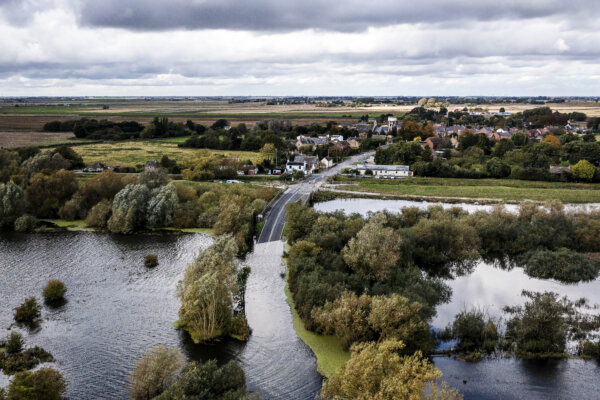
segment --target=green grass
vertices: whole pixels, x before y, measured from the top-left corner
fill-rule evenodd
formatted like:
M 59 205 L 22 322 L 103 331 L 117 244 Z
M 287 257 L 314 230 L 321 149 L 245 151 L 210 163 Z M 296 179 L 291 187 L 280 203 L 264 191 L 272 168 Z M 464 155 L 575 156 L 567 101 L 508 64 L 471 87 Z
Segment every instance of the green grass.
M 587 203 L 600 202 L 600 185 L 592 184 L 509 180 L 500 180 L 486 179 L 478 180 L 443 178 L 411 178 L 403 180 L 381 180 L 377 181 L 368 179 L 356 181 L 352 185 L 340 187 L 340 189 L 359 192 L 367 192 L 403 196 L 432 197 L 492 199 L 498 199 L 506 201 L 514 201 L 531 200 L 536 201 L 559 200 L 564 203 Z
M 95 230 L 86 226 L 85 220 L 79 220 L 69 221 L 61 219 L 41 219 L 44 221 L 52 223 L 59 227 L 63 228 L 67 228 L 67 230 L 72 231 L 86 231 L 91 232 Z
M 320 374 L 326 377 L 329 377 L 338 370 L 350 359 L 350 351 L 344 350 L 338 338 L 331 335 L 319 335 L 306 329 L 302 320 L 296 310 L 292 294 L 287 283 L 287 277 L 286 279 L 285 292 L 287 301 L 292 311 L 293 326 L 296 333 L 303 342 L 311 348 L 317 359 L 317 369 Z M 286 244 L 285 251 L 289 252 L 290 246 Z
M 190 138 L 192 136 L 184 136 L 182 137 L 167 138 L 156 140 L 159 142 L 168 143 L 183 144 L 186 140 Z
M 157 230 L 170 231 L 180 231 L 186 233 L 199 233 L 214 236 L 214 229 L 210 228 L 182 228 L 166 227 L 162 227 L 164 228 L 160 228 Z
M 131 140 L 133 141 L 113 142 L 89 144 L 72 147 L 83 159 L 86 165 L 96 162 L 101 162 L 111 166 L 132 166 L 143 165 L 146 161 L 153 160 L 160 160 L 163 155 L 165 155 L 181 164 L 185 164 L 198 157 L 202 157 L 212 155 L 224 155 L 225 157 L 238 158 L 242 161 L 250 160 L 254 163 L 260 163 L 264 158 L 260 153 L 256 152 L 199 149 L 183 148 L 179 148 L 176 143 L 172 143 L 159 141 L 141 140 Z

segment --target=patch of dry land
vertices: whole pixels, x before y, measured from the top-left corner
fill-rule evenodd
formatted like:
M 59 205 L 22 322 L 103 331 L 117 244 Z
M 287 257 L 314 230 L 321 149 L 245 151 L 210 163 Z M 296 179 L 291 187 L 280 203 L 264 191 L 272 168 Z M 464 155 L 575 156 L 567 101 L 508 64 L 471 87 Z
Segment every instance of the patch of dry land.
M 159 160 L 166 155 L 172 160 L 176 160 L 180 164 L 185 164 L 196 158 L 214 155 L 224 155 L 225 157 L 238 159 L 242 161 L 250 160 L 254 163 L 260 163 L 265 158 L 258 153 L 254 152 L 237 151 L 179 148 L 176 143 L 163 142 L 157 141 L 130 141 L 92 144 L 75 146 L 73 148 L 77 153 L 81 155 L 86 165 L 96 162 L 100 162 L 110 166 L 130 166 L 135 167 L 143 164 L 147 161 L 155 160 Z
M 73 133 L 69 132 L 62 133 L 50 132 L 15 131 L 4 132 L 0 131 L 0 148 L 13 148 L 29 146 L 33 146 L 57 144 L 61 142 L 66 142 L 74 138 Z

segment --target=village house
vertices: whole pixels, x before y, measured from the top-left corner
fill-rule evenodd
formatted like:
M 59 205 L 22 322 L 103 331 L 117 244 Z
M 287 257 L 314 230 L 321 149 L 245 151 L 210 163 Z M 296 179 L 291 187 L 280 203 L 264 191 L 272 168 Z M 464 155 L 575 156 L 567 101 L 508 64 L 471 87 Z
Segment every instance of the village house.
M 320 165 L 321 169 L 328 169 L 334 166 L 334 162 L 333 161 L 329 156 L 325 157 L 321 160 Z
M 388 126 L 390 130 L 396 127 L 397 127 L 397 125 L 398 121 L 396 117 L 393 117 L 389 116 L 387 122 L 387 126 Z
M 308 175 L 314 172 L 319 169 L 320 162 L 317 156 L 305 156 L 299 155 L 294 157 L 294 161 L 288 161 L 286 164 L 286 172 L 293 174 L 298 171 L 301 171 Z
M 351 149 L 356 149 L 360 148 L 360 146 L 362 140 L 360 138 L 356 137 L 351 137 L 347 139 L 347 142 Z
M 144 170 L 147 171 L 154 171 L 158 169 L 159 168 L 159 164 L 158 161 L 154 160 L 155 161 L 148 161 L 145 163 Z
M 499 141 L 503 139 L 509 139 L 512 137 L 512 133 L 503 129 L 499 128 L 496 132 L 495 131 L 492 137 L 494 140 Z
M 356 169 L 360 175 L 372 175 L 375 177 L 383 178 L 387 178 L 408 177 L 413 176 L 413 173 L 407 165 L 378 165 L 358 164 Z
M 96 173 L 110 170 L 111 169 L 104 164 L 99 162 L 95 162 L 83 169 L 83 172 Z
M 435 150 L 439 149 L 441 146 L 442 140 L 438 137 L 429 137 L 425 139 L 426 144 L 428 145 L 430 149 Z

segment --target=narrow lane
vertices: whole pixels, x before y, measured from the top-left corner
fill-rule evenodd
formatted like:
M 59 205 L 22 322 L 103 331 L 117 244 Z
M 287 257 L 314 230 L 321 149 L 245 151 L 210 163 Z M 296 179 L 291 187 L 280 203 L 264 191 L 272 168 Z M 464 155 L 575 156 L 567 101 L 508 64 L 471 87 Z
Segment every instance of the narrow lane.
M 332 168 L 323 172 L 309 176 L 303 181 L 289 187 L 283 195 L 276 201 L 271 209 L 265 217 L 265 223 L 256 243 L 263 243 L 281 240 L 285 224 L 285 208 L 286 204 L 300 200 L 306 201 L 312 192 L 316 191 L 326 182 L 327 178 L 335 175 L 344 169 L 352 166 L 355 162 L 363 160 L 374 154 L 373 152 L 369 152 L 352 157 Z

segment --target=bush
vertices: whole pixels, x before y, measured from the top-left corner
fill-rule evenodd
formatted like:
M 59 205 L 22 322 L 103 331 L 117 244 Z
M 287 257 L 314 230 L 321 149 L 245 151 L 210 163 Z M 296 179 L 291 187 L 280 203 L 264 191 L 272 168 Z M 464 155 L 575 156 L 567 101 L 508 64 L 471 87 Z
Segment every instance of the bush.
M 33 369 L 41 363 L 54 361 L 54 357 L 48 352 L 41 348 L 36 346 L 36 347 L 13 353 L 7 353 L 3 355 L 0 355 L 0 367 L 4 372 L 5 374 L 10 375 L 23 371 Z
M 111 206 L 110 202 L 106 201 L 102 201 L 93 206 L 89 212 L 86 219 L 86 225 L 91 227 L 103 229 L 107 227 L 107 222 L 110 216 L 111 212 Z
M 157 266 L 158 264 L 158 256 L 155 254 L 147 254 L 144 258 L 144 265 L 149 268 L 152 268 Z
M 9 336 L 6 339 L 4 344 L 7 353 L 16 353 L 20 352 L 23 348 L 24 342 L 23 338 L 21 334 L 17 332 L 11 332 Z
M 48 281 L 48 282 L 43 292 L 43 297 L 47 303 L 51 303 L 63 300 L 66 293 L 67 289 L 64 283 L 57 279 L 52 279 Z
M 17 373 L 8 388 L 8 394 L 7 399 L 12 400 L 60 400 L 66 389 L 66 383 L 64 377 L 57 371 L 51 368 L 43 368 L 34 372 L 28 371 Z
M 554 279 L 565 282 L 591 281 L 597 277 L 600 270 L 600 262 L 592 259 L 582 254 L 565 249 L 556 251 L 542 250 L 526 253 L 522 258 L 521 262 L 526 264 L 525 268 L 525 272 L 530 276 L 543 279 Z
M 184 357 L 178 349 L 171 349 L 164 346 L 158 346 L 145 353 L 142 358 L 138 360 L 130 376 L 131 388 L 131 398 L 135 400 L 141 400 L 152 399 L 162 393 L 176 381 L 177 377 L 184 366 Z
M 33 231 L 37 228 L 39 224 L 39 220 L 33 216 L 27 214 L 17 218 L 14 224 L 14 230 L 18 232 L 28 233 Z
M 223 400 L 243 400 L 249 398 L 246 390 L 244 372 L 235 362 L 231 361 L 219 368 L 215 359 L 202 364 L 194 362 L 185 367 L 176 383 L 154 400 L 185 400 L 200 399 Z
M 30 297 L 25 300 L 23 304 L 16 308 L 14 316 L 15 321 L 19 323 L 29 323 L 40 317 L 41 313 L 41 307 L 39 306 L 35 297 Z

